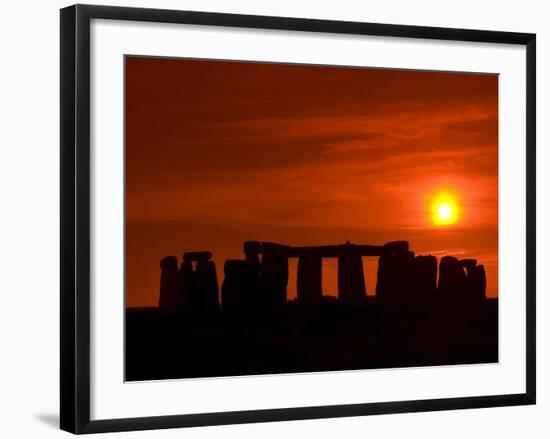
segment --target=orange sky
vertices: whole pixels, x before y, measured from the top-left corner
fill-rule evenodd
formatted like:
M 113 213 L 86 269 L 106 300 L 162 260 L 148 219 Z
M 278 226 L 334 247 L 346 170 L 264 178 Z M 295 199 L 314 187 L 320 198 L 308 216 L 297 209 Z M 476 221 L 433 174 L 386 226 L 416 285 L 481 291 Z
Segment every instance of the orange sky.
M 487 267 L 487 295 L 497 297 L 498 207 L 498 76 L 491 75 L 421 72 L 358 68 L 126 57 L 126 284 L 127 306 L 152 306 L 158 303 L 160 258 L 193 250 L 212 250 L 221 282 L 224 259 L 242 257 L 243 240 L 273 241 L 293 245 L 316 245 L 346 242 L 378 245 L 391 240 L 407 239 L 416 253 L 476 258 Z M 454 194 L 461 213 L 455 225 L 437 227 L 430 220 L 430 200 L 443 189 Z M 336 261 L 326 261 L 324 268 L 324 294 L 336 294 Z M 368 294 L 374 294 L 376 258 L 365 258 Z M 295 263 L 291 263 L 289 298 L 295 297 Z

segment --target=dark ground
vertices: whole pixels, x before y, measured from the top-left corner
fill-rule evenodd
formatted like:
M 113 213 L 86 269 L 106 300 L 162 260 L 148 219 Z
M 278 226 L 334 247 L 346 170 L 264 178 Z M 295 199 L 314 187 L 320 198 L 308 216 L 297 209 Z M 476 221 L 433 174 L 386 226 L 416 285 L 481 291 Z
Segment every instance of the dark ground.
M 372 297 L 364 307 L 353 310 L 342 309 L 336 300 L 326 298 L 317 312 L 305 312 L 295 303 L 289 301 L 284 312 L 272 316 L 263 315 L 246 319 L 219 314 L 209 319 L 193 316 L 161 314 L 157 309 L 145 308 L 127 309 L 126 314 L 126 381 L 162 379 L 324 371 L 498 362 L 498 299 L 489 299 L 477 305 L 459 305 L 440 302 L 425 306 L 381 306 Z

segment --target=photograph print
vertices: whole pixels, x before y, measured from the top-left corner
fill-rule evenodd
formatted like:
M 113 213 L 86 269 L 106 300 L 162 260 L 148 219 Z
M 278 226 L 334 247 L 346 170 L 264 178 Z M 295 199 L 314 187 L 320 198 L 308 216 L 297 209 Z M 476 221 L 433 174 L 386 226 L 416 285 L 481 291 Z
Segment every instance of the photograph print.
M 132 381 L 389 368 L 498 363 L 498 74 L 385 69 L 364 67 L 132 56 L 125 57 L 125 380 Z

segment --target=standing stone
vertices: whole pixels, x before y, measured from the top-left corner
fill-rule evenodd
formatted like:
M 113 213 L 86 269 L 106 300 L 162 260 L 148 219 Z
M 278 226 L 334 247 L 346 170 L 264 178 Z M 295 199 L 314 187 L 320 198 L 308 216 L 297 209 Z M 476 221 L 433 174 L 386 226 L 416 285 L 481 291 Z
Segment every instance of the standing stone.
M 243 292 L 245 280 L 246 266 L 246 261 L 242 260 L 226 260 L 224 264 L 224 279 L 222 283 L 221 294 L 221 304 L 223 313 L 235 314 L 239 312 L 243 305 Z
M 177 256 L 167 256 L 160 261 L 161 273 L 160 284 L 159 307 L 161 311 L 170 312 L 176 311 L 178 300 L 179 287 L 178 264 Z
M 288 259 L 286 255 L 273 251 L 263 252 L 260 269 L 260 278 L 263 296 L 262 301 L 266 311 L 271 312 L 276 312 L 282 310 L 285 306 L 287 295 L 287 289 L 289 273 L 288 266 Z
M 246 241 L 243 246 L 246 264 L 246 277 L 244 280 L 244 291 L 245 308 L 250 312 L 259 308 L 261 304 L 261 300 L 260 291 L 261 291 L 260 276 L 261 263 L 260 262 L 260 242 L 256 241 Z
M 466 285 L 467 287 L 464 293 L 466 296 L 464 300 L 472 304 L 477 304 L 481 302 L 485 299 L 486 281 L 485 269 L 483 265 L 476 266 L 475 264 L 467 268 L 467 276 Z
M 220 310 L 219 295 L 219 286 L 217 276 L 217 272 L 216 267 L 214 261 L 208 261 L 208 267 L 207 290 L 207 295 L 209 302 L 209 306 L 212 310 L 216 312 Z
M 440 260 L 439 275 L 438 293 L 442 295 L 446 299 L 453 301 L 462 301 L 467 293 L 467 277 L 463 267 L 461 265 L 457 258 L 450 256 L 445 256 Z
M 472 274 L 473 279 L 474 277 L 473 288 L 473 294 L 475 299 L 479 301 L 483 301 L 486 297 L 486 275 L 484 265 L 479 265 L 475 267 L 475 268 Z
M 198 313 L 213 314 L 219 310 L 218 288 L 218 284 L 215 266 L 214 262 L 204 259 L 197 260 L 195 274 L 194 295 L 196 299 Z
M 411 303 L 426 304 L 431 300 L 432 300 L 437 289 L 437 260 L 435 256 L 427 255 L 418 255 L 414 260 L 411 276 Z
M 386 253 L 379 257 L 376 293 L 378 302 L 386 304 L 399 305 L 409 303 L 413 303 L 415 297 L 413 293 L 414 277 L 413 275 L 415 262 L 415 254 L 411 250 L 404 253 Z
M 444 294 L 445 298 L 455 304 L 470 305 L 475 305 L 480 303 L 485 299 L 486 287 L 486 279 L 485 270 L 483 265 L 477 265 L 477 259 L 467 259 L 459 260 L 453 257 L 447 256 L 441 259 L 440 265 L 439 284 L 438 291 Z
M 338 257 L 338 297 L 342 304 L 353 307 L 358 306 L 366 302 L 366 291 L 361 254 L 350 252 L 344 253 Z
M 194 283 L 194 275 L 192 263 L 184 260 L 180 266 L 179 275 L 180 282 L 179 289 L 179 295 L 180 299 L 179 304 L 179 308 L 183 311 L 187 312 L 192 310 L 193 305 Z
M 378 264 L 377 274 L 376 291 L 376 296 L 377 302 L 381 303 L 386 302 L 391 295 L 391 291 L 392 289 L 391 285 L 392 281 L 391 275 L 392 255 L 388 254 L 384 254 L 379 257 Z
M 306 307 L 315 307 L 320 304 L 322 297 L 322 257 L 317 255 L 308 255 L 299 257 L 297 271 L 297 291 L 298 301 Z
M 243 248 L 245 255 L 245 260 L 249 266 L 249 269 L 253 272 L 257 272 L 259 277 L 260 264 L 260 260 L 259 256 L 260 250 L 260 242 L 256 241 L 247 241 L 243 243 Z
M 232 315 L 237 315 L 241 316 L 250 315 L 255 307 L 255 295 L 257 292 L 257 280 L 251 270 L 249 262 L 245 260 L 226 260 L 224 266 L 224 279 L 221 290 L 222 306 L 223 312 Z
M 477 260 L 475 259 L 461 259 L 459 262 L 462 267 L 466 269 L 467 275 L 473 274 L 472 273 L 477 265 Z

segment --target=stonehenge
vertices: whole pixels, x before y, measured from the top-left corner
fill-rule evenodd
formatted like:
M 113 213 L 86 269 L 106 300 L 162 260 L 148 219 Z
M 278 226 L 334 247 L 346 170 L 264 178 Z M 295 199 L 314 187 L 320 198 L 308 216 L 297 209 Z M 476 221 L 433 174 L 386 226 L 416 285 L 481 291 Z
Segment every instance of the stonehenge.
M 429 255 L 417 255 L 409 249 L 408 241 L 395 241 L 382 245 L 361 245 L 348 242 L 343 244 L 305 247 L 291 246 L 270 242 L 246 241 L 243 245 L 244 259 L 226 259 L 223 269 L 224 277 L 221 287 L 221 305 L 215 265 L 210 251 L 185 251 L 179 271 L 177 258 L 173 256 L 164 257 L 160 262 L 161 270 L 159 308 L 163 311 L 176 311 L 196 313 L 200 315 L 212 315 L 221 310 L 229 315 L 251 315 L 258 311 L 277 312 L 285 308 L 289 276 L 289 258 L 297 258 L 296 300 L 304 309 L 314 309 L 321 304 L 323 297 L 322 274 L 324 258 L 336 258 L 338 265 L 338 302 L 345 307 L 360 307 L 368 301 L 362 257 L 367 256 L 378 256 L 376 291 L 376 302 L 385 305 L 425 305 L 433 302 L 435 298 L 466 304 L 478 303 L 485 299 L 486 281 L 485 268 L 474 259 L 458 259 L 452 256 L 442 256 L 438 267 L 436 256 Z

